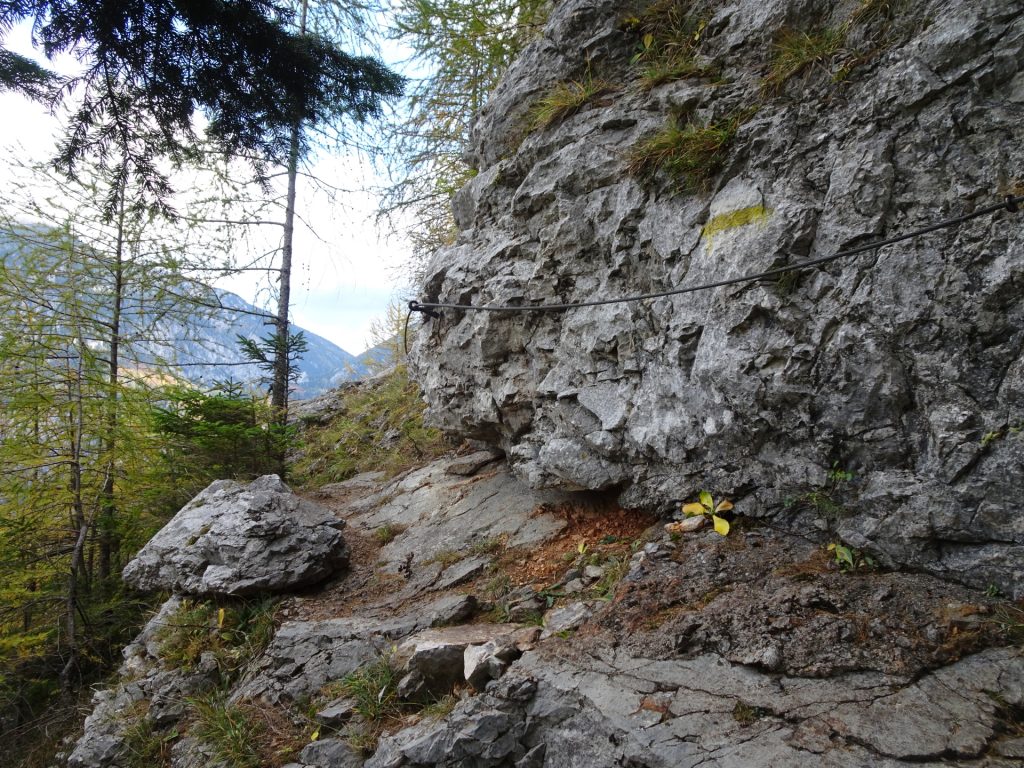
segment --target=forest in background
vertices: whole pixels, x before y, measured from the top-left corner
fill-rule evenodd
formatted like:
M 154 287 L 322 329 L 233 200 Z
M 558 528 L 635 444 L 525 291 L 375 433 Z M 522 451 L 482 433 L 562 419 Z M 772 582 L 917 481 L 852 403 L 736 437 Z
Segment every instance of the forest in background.
M 296 185 L 326 183 L 309 175 L 309 160 L 318 152 L 357 151 L 375 160 L 392 181 L 381 194 L 381 225 L 400 230 L 413 248 L 410 275 L 454 235 L 450 198 L 474 173 L 462 156 L 471 120 L 516 53 L 540 31 L 547 3 L 531 1 L 404 0 L 393 6 L 309 0 L 227 2 L 201 10 L 180 0 L 166 0 L 116 8 L 96 0 L 16 0 L 0 7 L 0 37 L 18 23 L 32 22 L 34 41 L 47 58 L 72 51 L 82 64 L 80 73 L 66 78 L 36 60 L 0 48 L 0 86 L 66 111 L 66 134 L 56 157 L 18 158 L 18 183 L 3 193 L 0 220 L 5 245 L 0 257 L 0 701 L 0 726 L 18 764 L 44 763 L 77 717 L 76 705 L 92 683 L 108 674 L 152 603 L 123 590 L 119 572 L 138 548 L 186 501 L 213 479 L 288 472 L 284 456 L 295 440 L 287 418 L 290 385 L 299 373 L 305 340 L 291 331 L 289 312 L 291 241 L 303 215 L 295 207 Z M 240 341 L 239 357 L 265 371 L 268 396 L 233 382 L 228 366 L 213 386 L 200 390 L 179 379 L 169 361 L 139 350 L 174 347 L 176 339 L 159 337 L 160 320 L 198 318 L 222 309 L 215 295 L 201 288 L 219 275 L 248 270 L 265 272 L 277 306 L 258 317 L 270 329 L 262 340 Z M 406 81 L 381 63 L 377 41 L 386 36 L 412 52 Z M 273 250 L 260 252 L 254 233 L 269 221 L 282 235 Z M 379 328 L 380 339 L 394 332 L 394 316 Z

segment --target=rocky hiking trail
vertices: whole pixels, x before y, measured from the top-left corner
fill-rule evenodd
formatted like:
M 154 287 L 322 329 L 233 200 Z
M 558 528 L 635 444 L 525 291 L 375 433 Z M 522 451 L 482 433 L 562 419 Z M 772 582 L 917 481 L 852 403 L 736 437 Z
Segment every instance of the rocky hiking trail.
M 196 597 L 173 596 L 130 647 L 117 685 L 96 695 L 95 709 L 70 759 L 71 766 L 139 766 L 140 728 L 163 739 L 158 763 L 186 768 L 217 765 L 382 766 L 875 766 L 920 765 L 1017 766 L 1024 757 L 1024 652 L 1008 633 L 1016 610 L 1012 604 L 927 575 L 869 570 L 841 573 L 823 546 L 779 531 L 741 513 L 727 538 L 708 529 L 670 537 L 662 520 L 622 509 L 606 494 L 534 491 L 519 483 L 496 454 L 483 452 L 435 461 L 389 481 L 370 473 L 299 496 L 266 477 L 249 486 L 223 484 L 202 494 L 165 528 L 179 531 L 177 549 L 162 532 L 163 577 L 187 584 L 174 569 L 194 566 L 215 521 L 235 535 L 257 531 L 248 544 L 229 547 L 214 568 L 220 588 L 247 583 L 275 559 L 298 553 L 268 521 L 277 509 L 302 509 L 331 540 L 340 527 L 349 564 L 317 586 L 295 587 L 286 579 L 275 590 L 292 593 L 275 605 L 269 640 L 227 676 L 216 649 L 199 652 L 196 662 L 175 666 L 165 630 Z M 205 695 L 258 723 L 249 764 L 224 753 L 194 702 Z M 313 558 L 338 563 L 337 554 L 303 545 Z M 314 568 L 290 560 L 293 573 Z M 214 634 L 219 623 L 215 611 L 207 619 Z

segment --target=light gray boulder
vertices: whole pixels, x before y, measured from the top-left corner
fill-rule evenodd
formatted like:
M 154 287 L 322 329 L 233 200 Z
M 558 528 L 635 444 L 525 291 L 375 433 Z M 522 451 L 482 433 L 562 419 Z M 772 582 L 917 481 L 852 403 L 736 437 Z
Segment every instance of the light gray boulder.
M 224 480 L 214 482 L 178 512 L 172 520 L 152 538 L 122 572 L 125 584 L 142 591 L 169 590 L 186 594 L 246 596 L 259 593 L 288 591 L 320 582 L 347 565 L 349 554 L 341 530 L 345 524 L 325 508 L 297 496 L 275 475 L 268 475 L 246 484 Z

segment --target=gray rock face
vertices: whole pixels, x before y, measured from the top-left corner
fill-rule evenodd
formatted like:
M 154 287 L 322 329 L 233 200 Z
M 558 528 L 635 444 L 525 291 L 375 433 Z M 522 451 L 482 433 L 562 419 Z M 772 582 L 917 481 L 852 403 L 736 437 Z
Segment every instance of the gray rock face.
M 136 638 L 123 651 L 124 661 L 118 673 L 120 682 L 111 688 L 95 692 L 92 702 L 94 708 L 85 721 L 83 734 L 76 743 L 67 761 L 68 768 L 96 768 L 127 765 L 126 740 L 128 731 L 134 721 L 144 718 L 157 727 L 176 722 L 186 711 L 188 698 L 206 692 L 216 684 L 216 676 L 200 670 L 192 672 L 169 668 L 157 656 L 157 637 L 160 630 L 180 606 L 180 598 L 173 597 L 165 602 Z
M 435 422 L 448 430 L 501 446 L 519 476 L 537 488 L 619 489 L 624 505 L 657 507 L 705 488 L 733 496 L 741 514 L 777 517 L 790 526 L 830 531 L 892 563 L 1024 595 L 1024 356 L 1024 299 L 1020 289 L 1024 235 L 1022 216 L 1003 213 L 775 282 L 751 283 L 685 296 L 551 313 L 446 312 L 417 331 L 412 358 Z M 486 304 L 568 302 L 660 291 L 780 267 L 916 228 L 996 200 L 998 180 L 1024 167 L 1018 124 L 1024 104 L 1024 17 L 1020 3 L 1001 0 L 915 0 L 901 5 L 886 46 L 837 85 L 821 67 L 789 82 L 740 127 L 720 171 L 700 193 L 684 193 L 664 176 L 645 181 L 627 172 L 630 148 L 653 135 L 673 112 L 709 124 L 757 102 L 779 29 L 837 27 L 847 21 L 854 4 L 809 0 L 739 0 L 711 5 L 700 51 L 727 81 L 684 80 L 644 90 L 627 64 L 639 41 L 620 26 L 634 5 L 610 0 L 569 0 L 555 5 L 547 28 L 512 67 L 475 124 L 469 155 L 480 171 L 454 201 L 460 235 L 429 267 L 421 299 Z M 524 114 L 554 82 L 583 78 L 588 60 L 596 75 L 623 87 L 553 126 L 523 135 Z M 782 506 L 784 501 L 827 486 L 833 465 L 855 474 L 842 514 Z M 849 28 L 853 43 L 864 33 L 859 21 Z
M 437 766 L 471 768 L 516 765 L 579 767 L 623 765 L 665 768 L 742 768 L 767 765 L 895 768 L 912 764 L 938 766 L 953 758 L 979 768 L 1009 768 L 1015 761 L 984 753 L 1000 734 L 1002 716 L 1024 696 L 1024 668 L 1019 651 L 1004 649 L 985 652 L 929 674 L 915 682 L 873 674 L 846 675 L 827 681 L 770 676 L 708 655 L 685 661 L 653 661 L 618 650 L 568 661 L 560 654 L 528 653 L 483 694 L 460 704 L 443 722 L 417 725 L 385 739 L 366 767 Z M 996 745 L 1000 751 L 1015 749 L 1013 741 Z
M 215 481 L 188 504 L 146 544 L 122 572 L 125 583 L 142 591 L 166 590 L 199 595 L 244 595 L 291 590 L 321 581 L 348 563 L 348 550 L 340 530 L 345 524 L 327 510 L 294 495 L 278 477 L 270 474 L 245 485 L 231 481 Z

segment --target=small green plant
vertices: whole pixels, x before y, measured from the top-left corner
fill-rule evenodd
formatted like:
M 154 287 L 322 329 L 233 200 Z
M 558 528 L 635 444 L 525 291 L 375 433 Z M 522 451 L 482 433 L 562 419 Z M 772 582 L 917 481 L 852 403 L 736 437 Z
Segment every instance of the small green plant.
M 156 635 L 160 655 L 169 666 L 190 670 L 195 670 L 205 652 L 212 652 L 223 680 L 229 678 L 263 651 L 273 637 L 274 629 L 273 619 L 277 601 L 271 599 L 230 601 L 220 605 L 211 600 L 185 599 Z
M 775 95 L 789 79 L 814 67 L 821 67 L 827 70 L 827 64 L 842 48 L 845 38 L 845 31 L 841 29 L 822 29 L 810 31 L 788 29 L 781 32 L 775 44 L 775 49 L 769 72 L 763 82 L 764 91 Z
M 529 113 L 529 128 L 533 131 L 542 130 L 575 114 L 594 98 L 613 89 L 612 83 L 599 79 L 595 79 L 588 74 L 585 79 L 558 83 L 535 103 Z
M 702 125 L 691 122 L 681 126 L 673 118 L 655 135 L 638 143 L 630 150 L 628 167 L 632 174 L 650 178 L 660 171 L 664 171 L 688 190 L 698 190 L 721 168 L 727 151 L 743 118 L 735 116 L 714 124 Z
M 639 37 L 637 50 L 631 62 L 639 67 L 639 79 L 642 87 L 649 89 L 661 84 L 690 77 L 699 77 L 714 74 L 711 70 L 698 64 L 696 57 L 707 27 L 707 17 L 694 12 L 693 3 L 682 0 L 661 0 L 650 5 L 638 15 L 625 18 L 621 25 L 623 31 L 636 33 Z
M 622 556 L 610 556 L 601 563 L 604 573 L 600 579 L 590 588 L 595 597 L 609 601 L 614 595 L 616 587 L 629 570 L 629 559 Z
M 400 675 L 390 656 L 382 655 L 376 660 L 345 676 L 337 687 L 340 694 L 350 697 L 355 701 L 355 710 L 367 723 L 374 723 L 399 716 L 403 711 L 402 704 L 397 695 L 397 685 Z
M 373 536 L 379 545 L 385 546 L 394 540 L 400 533 L 404 532 L 405 527 L 394 523 L 385 523 L 374 530 Z
M 719 514 L 733 510 L 733 504 L 728 499 L 723 499 L 715 503 L 712 494 L 706 491 L 700 491 L 698 502 L 686 504 L 682 508 L 683 514 L 688 517 L 703 516 L 710 517 L 716 532 L 722 536 L 728 535 L 730 528 L 730 523 Z
M 986 447 L 1003 436 L 1003 432 L 1000 428 L 999 430 L 992 430 L 987 432 L 982 438 L 980 442 L 982 447 Z
M 230 768 L 261 768 L 264 764 L 258 749 L 263 731 L 263 724 L 246 708 L 228 703 L 220 692 L 212 695 L 189 700 L 196 720 L 189 732 L 212 750 L 213 762 L 221 761 Z
M 853 472 L 840 468 L 838 462 L 834 462 L 827 475 L 829 481 L 834 487 L 844 483 L 848 483 L 852 481 L 855 476 Z
M 126 768 L 166 768 L 171 765 L 171 748 L 180 735 L 176 728 L 165 731 L 159 731 L 144 713 L 138 713 L 124 733 L 124 753 L 121 759 Z
M 771 713 L 763 708 L 751 705 L 741 701 L 737 701 L 732 712 L 733 719 L 741 725 L 746 726 L 751 724 Z
M 1011 604 L 998 606 L 991 621 L 996 624 L 1007 638 L 1016 645 L 1024 646 L 1024 608 Z
M 487 538 L 470 544 L 467 551 L 473 556 L 491 555 L 499 552 L 506 546 L 507 540 L 507 535 L 501 535 Z
M 839 542 L 834 542 L 827 545 L 827 550 L 833 554 L 834 562 L 841 572 L 846 573 L 864 569 L 873 570 L 876 566 L 875 561 L 867 554 L 858 549 Z
M 425 565 L 434 564 L 440 564 L 444 569 L 461 561 L 469 556 L 469 552 L 465 550 L 446 549 L 438 552 L 423 561 Z

